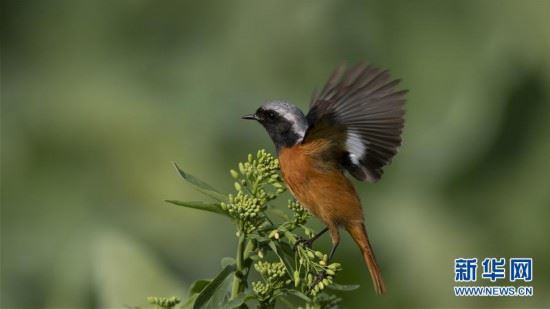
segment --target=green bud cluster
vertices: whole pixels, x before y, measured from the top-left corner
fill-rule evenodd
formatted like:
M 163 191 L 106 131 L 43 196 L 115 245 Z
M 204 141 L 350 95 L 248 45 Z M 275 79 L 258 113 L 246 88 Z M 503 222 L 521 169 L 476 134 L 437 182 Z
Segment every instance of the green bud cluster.
M 306 223 L 310 215 L 308 211 L 298 202 L 295 200 L 288 200 L 288 208 L 293 212 L 294 216 L 294 221 L 293 219 L 295 225 L 302 225 Z
M 167 297 L 169 298 L 163 297 L 148 297 L 147 300 L 150 304 L 155 305 L 155 308 L 162 309 L 170 309 L 174 307 L 180 303 L 182 301 L 178 298 L 173 296 L 174 297 Z
M 237 192 L 237 195 L 231 194 L 228 197 L 229 201 L 221 204 L 222 209 L 226 211 L 231 217 L 235 218 L 239 225 L 241 231 L 245 233 L 250 233 L 256 230 L 265 222 L 266 218 L 263 212 L 266 208 L 268 202 L 274 199 L 280 194 L 286 190 L 282 179 L 279 173 L 279 162 L 274 156 L 262 149 L 257 152 L 255 157 L 251 154 L 249 154 L 246 162 L 240 162 L 238 165 L 238 170 L 230 169 L 230 174 L 235 180 L 234 187 Z M 271 190 L 267 190 L 270 186 Z
M 252 286 L 254 291 L 260 300 L 265 300 L 271 298 L 275 290 L 282 288 L 292 282 L 289 277 L 287 271 L 286 266 L 281 262 L 275 262 L 259 261 L 254 264 L 254 267 L 259 274 L 263 277 L 263 281 L 254 282 Z
M 229 201 L 228 203 L 222 202 L 220 207 L 224 210 L 232 217 L 242 223 L 243 230 L 248 233 L 249 233 L 255 230 L 263 220 L 261 211 L 265 209 L 265 204 L 262 204 L 260 199 L 240 191 L 235 195 L 230 194 L 228 197 Z
M 256 270 L 261 274 L 264 279 L 271 283 L 275 283 L 287 275 L 285 265 L 281 262 L 274 262 L 272 263 L 264 261 L 258 261 L 254 266 Z
M 263 302 L 269 299 L 271 295 L 272 291 L 272 290 L 269 285 L 261 281 L 255 281 L 257 282 L 252 282 L 252 289 L 254 293 L 258 296 L 258 301 Z
M 262 149 L 257 152 L 256 157 L 250 154 L 249 154 L 246 162 L 240 162 L 238 165 L 238 170 L 231 170 L 230 174 L 236 181 L 234 186 L 237 191 L 243 190 L 243 186 L 246 186 L 252 194 L 258 198 L 264 203 L 273 199 L 279 194 L 286 190 L 282 179 L 279 173 L 279 162 L 274 156 Z M 274 189 L 270 191 L 266 191 L 264 187 L 269 184 Z
M 259 199 L 249 195 L 245 194 L 242 192 L 238 192 L 236 196 L 231 194 L 227 197 L 229 198 L 229 203 L 222 202 L 221 205 L 222 209 L 226 210 L 230 216 L 243 220 L 248 220 L 252 218 L 257 217 L 263 207 Z
M 298 247 L 297 253 L 298 255 L 298 264 L 296 268 L 298 273 L 294 275 L 294 280 L 295 286 L 299 286 L 302 281 L 304 286 L 307 287 L 306 292 L 308 292 L 310 296 L 315 296 L 318 294 L 334 282 L 334 277 L 341 269 L 341 264 L 335 263 L 328 264 L 328 255 L 308 248 Z M 320 280 L 318 278 L 321 274 L 322 276 Z M 298 270 L 304 270 L 301 272 Z
M 229 215 L 237 226 L 238 248 L 234 263 L 235 267 L 230 300 L 236 300 L 250 285 L 261 308 L 274 308 L 277 301 L 283 297 L 294 295 L 298 292 L 305 294 L 306 308 L 333 308 L 340 299 L 326 291 L 326 287 L 332 285 L 337 272 L 342 269 L 339 263 L 329 263 L 327 254 L 312 250 L 297 241 L 303 237 L 297 233 L 300 229 L 306 237 L 312 237 L 315 233 L 305 225 L 310 216 L 309 212 L 296 200 L 289 200 L 287 204 L 289 211 L 279 210 L 270 202 L 287 190 L 279 173 L 279 162 L 275 157 L 264 150 L 259 150 L 255 155 L 249 154 L 247 160 L 238 164 L 238 168 L 230 170 L 230 174 L 234 181 L 235 192 L 227 196 L 219 205 L 224 215 Z M 177 298 L 155 298 L 147 299 L 159 309 L 171 309 L 180 302 Z M 260 274 L 261 280 L 249 283 L 249 271 L 253 268 Z M 207 186 L 189 181 L 203 189 Z M 191 297 L 184 307 L 192 303 Z M 273 258 L 278 259 L 274 262 L 267 262 Z M 184 174 L 180 171 L 185 180 L 189 180 Z M 227 260 L 221 264 L 227 265 Z
M 279 168 L 279 164 L 278 160 L 264 149 L 259 149 L 256 154 L 256 159 L 249 153 L 247 162 L 238 165 L 241 173 L 249 175 L 252 174 L 256 174 L 262 177 L 269 177 L 277 173 Z

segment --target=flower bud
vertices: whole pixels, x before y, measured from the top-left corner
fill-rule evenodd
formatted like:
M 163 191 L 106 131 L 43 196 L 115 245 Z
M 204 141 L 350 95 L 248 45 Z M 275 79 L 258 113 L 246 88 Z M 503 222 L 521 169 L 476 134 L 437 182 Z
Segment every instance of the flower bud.
M 234 186 L 237 191 L 241 191 L 242 187 L 241 186 L 237 181 L 236 183 L 235 181 Z
M 341 264 L 339 263 L 333 263 L 329 265 L 328 268 L 332 270 L 336 270 L 340 268 Z
M 268 236 L 269 238 L 273 238 L 277 237 L 274 235 L 278 234 L 277 231 L 277 229 L 273 229 L 275 230 L 272 230 Z

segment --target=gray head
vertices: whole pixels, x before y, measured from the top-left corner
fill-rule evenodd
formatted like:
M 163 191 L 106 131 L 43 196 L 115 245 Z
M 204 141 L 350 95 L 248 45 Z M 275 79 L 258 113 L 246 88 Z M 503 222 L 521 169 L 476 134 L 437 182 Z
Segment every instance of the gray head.
M 273 101 L 264 104 L 258 108 L 254 114 L 243 116 L 242 119 L 247 119 L 256 120 L 262 124 L 272 139 L 278 151 L 284 147 L 290 147 L 299 143 L 302 141 L 306 132 L 308 125 L 306 118 L 301 110 L 297 107 L 286 102 L 277 101 Z

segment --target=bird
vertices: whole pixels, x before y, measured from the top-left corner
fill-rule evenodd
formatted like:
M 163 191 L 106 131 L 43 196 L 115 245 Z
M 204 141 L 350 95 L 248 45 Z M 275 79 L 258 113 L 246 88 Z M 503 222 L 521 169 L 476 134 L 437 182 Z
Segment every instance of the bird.
M 392 161 L 402 143 L 402 133 L 404 126 L 404 109 L 406 90 L 399 90 L 400 79 L 392 79 L 388 71 L 366 63 L 361 63 L 348 67 L 344 64 L 338 66 L 320 91 L 314 91 L 309 104 L 309 110 L 306 116 L 297 106 L 285 101 L 269 101 L 260 106 L 253 114 L 246 115 L 241 118 L 257 121 L 264 127 L 274 144 L 279 162 L 281 174 L 291 194 L 311 213 L 326 225 L 324 229 L 306 242 L 308 246 L 328 230 L 331 238 L 332 246 L 329 256 L 331 260 L 340 242 L 340 228 L 344 228 L 351 236 L 361 251 L 365 263 L 370 273 L 375 292 L 380 295 L 386 292 L 385 284 L 366 230 L 360 198 L 348 175 L 365 182 L 374 183 L 382 177 L 384 167 Z

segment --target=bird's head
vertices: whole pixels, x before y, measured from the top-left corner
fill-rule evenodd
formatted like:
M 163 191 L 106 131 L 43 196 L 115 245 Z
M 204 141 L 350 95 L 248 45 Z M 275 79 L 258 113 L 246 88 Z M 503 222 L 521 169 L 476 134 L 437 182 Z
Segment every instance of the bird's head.
M 273 141 L 278 151 L 284 147 L 290 147 L 299 143 L 302 141 L 308 126 L 306 118 L 301 110 L 297 107 L 286 102 L 276 101 L 272 101 L 264 104 L 258 108 L 254 114 L 246 115 L 241 118 L 244 119 L 255 120 L 263 125 Z

